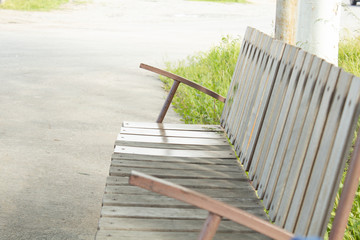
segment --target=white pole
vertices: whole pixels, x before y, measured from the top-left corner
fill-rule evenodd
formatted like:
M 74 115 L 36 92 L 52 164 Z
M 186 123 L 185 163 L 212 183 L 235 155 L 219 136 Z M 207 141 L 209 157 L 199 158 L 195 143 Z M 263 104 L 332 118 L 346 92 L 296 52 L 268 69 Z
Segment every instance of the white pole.
M 339 34 L 340 22 L 341 0 L 299 0 L 298 17 L 298 23 L 296 35 L 296 45 L 336 65 L 338 64 L 338 52 Z
M 276 13 L 275 34 L 275 38 L 276 38 L 285 42 L 291 44 L 295 45 L 295 41 L 296 23 L 297 12 L 298 0 L 277 0 L 276 5 Z

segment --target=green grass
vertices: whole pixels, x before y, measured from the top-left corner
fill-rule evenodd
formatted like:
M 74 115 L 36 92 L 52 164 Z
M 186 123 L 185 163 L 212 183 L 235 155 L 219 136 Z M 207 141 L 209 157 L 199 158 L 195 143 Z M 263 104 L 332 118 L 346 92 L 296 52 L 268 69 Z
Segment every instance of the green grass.
M 186 60 L 180 61 L 174 64 L 166 62 L 167 70 L 196 82 L 226 97 L 228 87 L 232 77 L 232 72 L 235 66 L 240 48 L 239 40 L 227 37 L 222 39 L 222 41 L 219 46 L 214 47 L 208 52 L 200 52 L 193 56 L 188 57 Z M 215 124 L 219 122 L 223 106 L 223 103 L 219 102 L 208 96 L 200 93 L 198 91 L 181 84 L 173 102 L 175 110 L 182 118 L 185 123 Z M 162 78 L 165 83 L 165 89 L 167 90 L 171 88 L 172 80 Z
M 69 2 L 69 0 L 6 0 L 4 4 L 0 4 L 0 8 L 5 9 L 17 10 L 30 11 L 48 11 L 59 8 L 61 5 Z
M 189 57 L 185 60 L 174 63 L 167 63 L 167 70 L 201 84 L 225 96 L 230 83 L 240 48 L 240 40 L 227 37 L 222 39 L 221 43 L 217 46 L 212 47 L 208 52 L 201 52 Z M 182 118 L 185 123 L 202 124 L 218 124 L 221 116 L 223 104 L 216 102 L 210 97 L 181 84 L 174 99 L 173 104 L 175 110 Z M 349 41 L 345 41 L 340 44 L 339 49 L 339 66 L 360 77 L 360 38 Z M 360 240 L 360 188 L 359 186 L 349 219 L 347 228 L 344 239 L 351 240 Z M 330 231 L 339 197 L 338 193 L 331 219 L 328 225 L 328 232 Z M 170 89 L 173 80 L 162 78 L 166 89 Z M 340 187 L 339 194 L 342 189 L 342 182 Z M 325 239 L 329 238 L 327 233 Z M 360 118 L 358 124 L 360 127 Z

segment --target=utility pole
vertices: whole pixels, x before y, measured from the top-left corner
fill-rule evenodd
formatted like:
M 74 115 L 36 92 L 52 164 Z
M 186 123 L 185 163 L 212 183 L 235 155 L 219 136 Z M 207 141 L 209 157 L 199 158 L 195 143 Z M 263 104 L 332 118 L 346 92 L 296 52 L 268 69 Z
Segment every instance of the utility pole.
M 338 64 L 338 48 L 339 40 L 340 22 L 341 0 L 299 0 L 298 17 L 296 36 L 296 45 L 336 65 Z
M 287 43 L 295 45 L 296 24 L 298 10 L 298 0 L 277 0 L 276 5 L 276 12 L 275 33 L 275 37 Z

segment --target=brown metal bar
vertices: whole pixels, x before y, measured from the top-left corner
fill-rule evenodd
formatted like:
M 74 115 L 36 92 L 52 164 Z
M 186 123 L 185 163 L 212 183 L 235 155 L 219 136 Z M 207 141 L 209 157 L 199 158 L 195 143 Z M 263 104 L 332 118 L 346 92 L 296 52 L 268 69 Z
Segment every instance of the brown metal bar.
M 148 190 L 185 202 L 197 207 L 208 211 L 238 223 L 271 238 L 279 240 L 288 240 L 294 237 L 294 234 L 283 229 L 271 223 L 240 209 L 216 200 L 205 195 L 194 191 L 176 184 L 135 171 L 131 171 L 129 179 L 129 184 L 141 187 Z
M 343 189 L 337 209 L 333 225 L 331 230 L 329 240 L 338 240 L 342 239 L 347 225 L 349 215 L 352 208 L 353 203 L 355 195 L 359 185 L 360 171 L 360 136 L 358 134 L 355 147 L 347 173 Z
M 175 80 L 171 88 L 166 100 L 165 101 L 160 113 L 157 119 L 156 123 L 162 123 L 165 116 L 171 103 L 174 96 L 180 83 L 180 82 Z
M 198 90 L 222 102 L 226 102 L 226 98 L 194 82 L 174 74 L 163 70 L 158 68 L 157 68 L 141 63 L 139 67 L 153 72 L 164 76 L 180 82 L 185 84 Z
M 213 213 L 209 212 L 208 216 L 204 224 L 201 232 L 200 233 L 198 240 L 212 240 L 215 235 L 222 218 L 222 217 Z

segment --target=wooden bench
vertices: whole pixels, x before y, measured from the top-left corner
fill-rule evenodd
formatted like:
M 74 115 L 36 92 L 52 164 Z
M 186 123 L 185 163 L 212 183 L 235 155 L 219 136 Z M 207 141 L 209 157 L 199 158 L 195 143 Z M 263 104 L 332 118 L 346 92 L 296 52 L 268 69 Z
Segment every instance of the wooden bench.
M 195 239 L 211 239 L 215 234 L 215 239 L 289 239 L 295 236 L 324 236 L 348 154 L 359 113 L 360 79 L 353 76 L 315 56 L 295 47 L 274 39 L 252 28 L 247 28 L 232 81 L 226 98 L 179 76 L 142 64 L 141 67 L 175 79 L 174 84 L 156 123 L 137 123 L 125 122 L 117 139 L 103 200 L 103 205 L 96 239 Z M 161 124 L 177 87 L 181 83 L 189 85 L 225 103 L 220 125 Z M 331 239 L 341 239 L 358 184 L 360 172 L 359 145 L 360 140 L 357 140 L 331 234 Z M 145 190 L 128 184 L 129 175 L 130 184 L 140 186 Z

